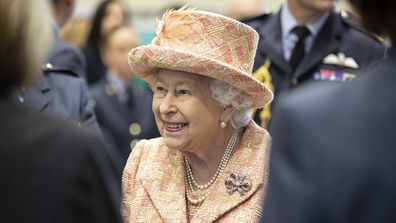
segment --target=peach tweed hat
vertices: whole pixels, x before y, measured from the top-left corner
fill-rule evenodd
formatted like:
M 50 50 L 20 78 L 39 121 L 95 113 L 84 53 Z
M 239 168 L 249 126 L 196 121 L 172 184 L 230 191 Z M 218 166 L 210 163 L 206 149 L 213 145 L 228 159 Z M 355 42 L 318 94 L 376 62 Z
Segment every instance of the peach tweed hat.
M 227 83 L 239 89 L 249 95 L 254 102 L 253 107 L 256 108 L 262 107 L 269 103 L 273 97 L 273 93 L 266 87 L 252 76 L 252 71 L 255 54 L 259 38 L 257 32 L 250 27 L 233 19 L 213 13 L 183 8 L 175 11 L 168 11 L 164 14 L 162 20 L 158 24 L 156 35 L 151 44 L 134 48 L 129 52 L 129 64 L 132 71 L 150 84 L 153 79 L 154 73 L 161 68 L 182 71 L 201 75 L 213 78 Z

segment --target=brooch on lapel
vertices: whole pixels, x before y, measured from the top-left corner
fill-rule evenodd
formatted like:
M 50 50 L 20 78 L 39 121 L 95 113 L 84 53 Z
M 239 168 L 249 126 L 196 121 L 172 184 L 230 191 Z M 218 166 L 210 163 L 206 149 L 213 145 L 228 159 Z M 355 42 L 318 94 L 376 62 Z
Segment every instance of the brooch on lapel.
M 337 55 L 333 54 L 330 54 L 326 56 L 323 60 L 323 63 L 326 64 L 330 64 L 335 65 L 341 67 L 346 67 L 356 69 L 360 68 L 359 67 L 359 66 L 355 60 L 351 57 L 345 57 L 347 56 L 343 53 L 338 53 Z
M 236 191 L 238 191 L 240 194 L 242 196 L 251 189 L 251 183 L 247 176 L 238 176 L 232 173 L 230 176 L 225 179 L 225 186 L 227 189 L 229 194 L 231 195 Z

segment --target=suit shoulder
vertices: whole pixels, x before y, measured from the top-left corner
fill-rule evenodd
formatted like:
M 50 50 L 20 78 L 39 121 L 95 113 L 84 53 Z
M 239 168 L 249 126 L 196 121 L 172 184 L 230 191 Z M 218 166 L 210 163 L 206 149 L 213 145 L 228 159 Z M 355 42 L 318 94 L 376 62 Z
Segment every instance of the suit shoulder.
M 274 15 L 271 13 L 265 13 L 258 16 L 248 18 L 241 20 L 241 22 L 246 24 L 257 30 L 259 27 L 266 23 L 266 22 L 271 15 Z
M 44 75 L 52 74 L 56 74 L 65 75 L 73 77 L 80 77 L 75 71 L 67 67 L 61 66 L 56 66 L 50 63 L 47 63 L 46 65 L 42 67 L 42 71 Z
M 338 15 L 345 26 L 367 37 L 371 40 L 380 44 L 384 41 L 382 38 L 369 31 L 363 27 L 363 26 L 358 19 L 353 15 L 347 11 L 341 11 Z

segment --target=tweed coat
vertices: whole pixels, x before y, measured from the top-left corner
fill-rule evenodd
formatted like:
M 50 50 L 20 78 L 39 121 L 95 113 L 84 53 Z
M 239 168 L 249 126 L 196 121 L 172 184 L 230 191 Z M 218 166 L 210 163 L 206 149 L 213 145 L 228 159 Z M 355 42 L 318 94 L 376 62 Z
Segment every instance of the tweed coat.
M 133 150 L 123 173 L 123 192 L 122 211 L 124 222 L 187 222 L 187 213 L 185 189 L 185 171 L 182 154 L 178 151 L 167 148 L 161 137 L 153 139 L 140 141 Z M 270 137 L 267 131 L 261 128 L 251 121 L 245 130 L 240 142 L 235 148 L 234 153 L 226 167 L 212 186 L 208 196 L 190 222 L 257 222 L 262 212 L 260 206 L 264 197 L 267 179 Z M 224 183 L 226 177 L 232 173 L 238 176 L 246 176 L 251 182 L 251 188 L 246 194 L 242 195 L 237 191 L 231 194 L 227 190 Z

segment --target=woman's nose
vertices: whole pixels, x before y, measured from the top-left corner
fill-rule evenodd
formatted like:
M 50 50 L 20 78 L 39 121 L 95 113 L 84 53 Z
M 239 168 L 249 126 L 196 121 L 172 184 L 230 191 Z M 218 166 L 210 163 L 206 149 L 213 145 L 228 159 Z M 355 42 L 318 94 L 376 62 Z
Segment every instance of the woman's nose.
M 171 113 L 172 112 L 176 112 L 177 110 L 177 109 L 174 102 L 174 95 L 169 93 L 168 93 L 164 99 L 162 101 L 159 107 L 159 109 L 160 113 L 165 114 Z

